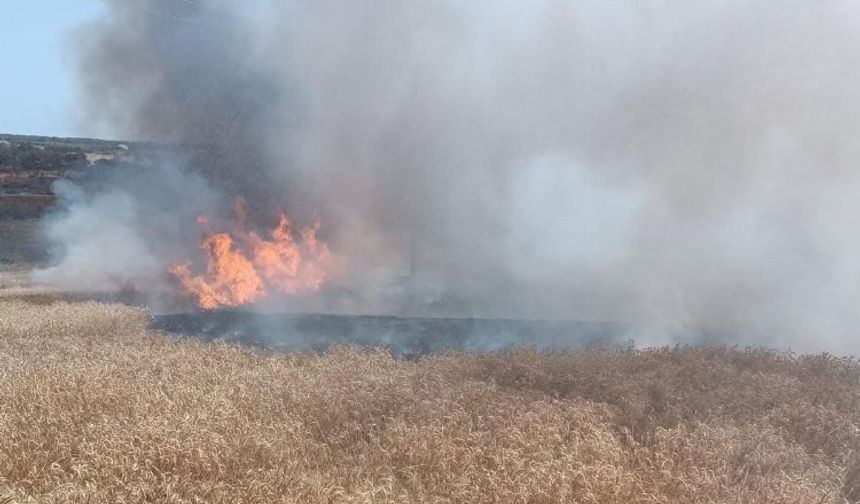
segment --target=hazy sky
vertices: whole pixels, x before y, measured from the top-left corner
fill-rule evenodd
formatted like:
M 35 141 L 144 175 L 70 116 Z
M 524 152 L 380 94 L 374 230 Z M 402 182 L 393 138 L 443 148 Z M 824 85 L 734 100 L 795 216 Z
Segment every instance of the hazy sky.
M 85 135 L 87 129 L 75 119 L 76 80 L 73 55 L 70 45 L 70 32 L 81 23 L 96 18 L 105 6 L 98 0 L 0 0 L 0 61 L 2 65 L 0 81 L 0 133 L 33 134 L 59 136 Z

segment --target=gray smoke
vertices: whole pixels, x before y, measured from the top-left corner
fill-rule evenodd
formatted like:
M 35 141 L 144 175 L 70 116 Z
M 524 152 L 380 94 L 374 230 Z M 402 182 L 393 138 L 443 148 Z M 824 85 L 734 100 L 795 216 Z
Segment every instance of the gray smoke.
M 801 349 L 857 350 L 852 336 L 860 321 L 860 244 L 854 224 L 859 204 L 860 116 L 860 8 L 848 1 L 732 0 L 707 4 L 664 0 L 503 1 L 405 0 L 221 0 L 112 0 L 107 18 L 80 31 L 80 56 L 88 124 L 124 137 L 196 145 L 198 154 L 191 163 L 225 199 L 240 192 L 261 212 L 281 204 L 301 223 L 319 218 L 337 261 L 337 271 L 318 306 L 334 311 L 599 319 L 673 328 L 700 327 L 739 333 L 750 340 Z M 119 235 L 132 234 L 126 243 L 154 243 L 147 223 L 111 217 Z M 96 198 L 66 217 L 110 232 Z M 62 261 L 54 272 L 73 272 L 88 256 L 86 245 Z M 133 250 L 157 269 L 165 257 L 151 248 Z M 131 207 L 142 202 L 133 186 L 124 192 Z
M 33 280 L 70 291 L 99 292 L 135 291 L 157 310 L 169 308 L 176 299 L 166 271 L 167 267 L 182 262 L 197 253 L 194 239 L 199 233 L 195 221 L 198 212 L 208 212 L 218 216 L 221 196 L 202 178 L 179 168 L 173 161 L 165 160 L 145 172 L 114 170 L 96 183 L 82 187 L 68 181 L 59 181 L 53 188 L 60 203 L 58 210 L 43 219 L 43 229 L 55 249 L 51 251 L 57 263 L 33 272 Z

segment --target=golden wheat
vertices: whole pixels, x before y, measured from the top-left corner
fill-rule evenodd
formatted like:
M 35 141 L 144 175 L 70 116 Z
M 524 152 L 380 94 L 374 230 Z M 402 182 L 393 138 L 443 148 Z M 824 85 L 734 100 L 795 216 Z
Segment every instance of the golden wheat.
M 396 360 L 380 351 L 338 348 L 321 355 L 289 355 L 193 341 L 176 342 L 147 330 L 144 311 L 122 305 L 64 301 L 10 290 L 23 288 L 11 281 L 0 299 L 0 502 L 113 502 L 482 503 L 844 503 L 860 499 L 859 366 L 852 360 L 825 355 L 801 356 L 762 350 L 667 348 L 641 351 L 600 349 L 552 355 L 529 350 L 485 355 L 453 354 L 411 361 Z

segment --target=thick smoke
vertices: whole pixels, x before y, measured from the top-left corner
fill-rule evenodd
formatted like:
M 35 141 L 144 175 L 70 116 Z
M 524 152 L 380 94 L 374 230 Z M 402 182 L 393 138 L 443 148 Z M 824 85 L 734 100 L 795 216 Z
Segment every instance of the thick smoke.
M 405 0 L 287 0 L 283 1 L 113 0 L 106 18 L 80 32 L 80 52 L 88 124 L 124 137 L 196 145 L 198 154 L 191 163 L 225 197 L 240 192 L 262 212 L 281 204 L 301 222 L 319 218 L 339 266 L 321 302 L 329 310 L 461 315 L 609 319 L 662 327 L 703 327 L 798 349 L 857 350 L 851 336 L 860 324 L 860 243 L 853 225 L 859 210 L 860 107 L 860 9 L 849 1 L 735 0 L 707 4 L 664 0 L 503 1 Z M 126 236 L 152 270 L 166 262 L 146 222 L 107 215 L 103 194 L 69 209 L 65 222 L 77 222 L 94 235 Z M 55 267 L 54 274 L 73 275 L 89 255 L 79 246 Z M 143 204 L 143 193 L 130 186 L 121 209 Z M 118 268 L 99 272 L 94 278 L 135 270 Z M 53 238 L 72 243 L 57 223 Z
M 194 221 L 198 212 L 209 212 L 217 215 L 219 208 L 219 195 L 202 178 L 181 170 L 171 162 L 165 161 L 145 172 L 125 171 L 115 168 L 107 175 L 83 188 L 65 180 L 55 184 L 54 189 L 62 208 L 44 219 L 43 228 L 55 247 L 52 254 L 60 259 L 56 264 L 34 272 L 33 279 L 70 291 L 106 292 L 128 291 L 146 296 L 145 301 L 157 309 L 167 309 L 175 297 L 167 278 L 166 267 L 184 260 L 197 250 L 193 238 L 199 234 Z

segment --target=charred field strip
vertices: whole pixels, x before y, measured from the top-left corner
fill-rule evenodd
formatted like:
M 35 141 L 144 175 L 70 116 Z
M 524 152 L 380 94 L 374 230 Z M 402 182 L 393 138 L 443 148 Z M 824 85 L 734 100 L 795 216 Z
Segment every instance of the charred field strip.
M 652 331 L 617 322 L 569 321 L 472 318 L 432 318 L 356 315 L 262 313 L 232 310 L 154 315 L 149 326 L 179 338 L 196 338 L 206 341 L 224 341 L 290 352 L 321 352 L 333 346 L 378 347 L 387 349 L 394 357 L 405 358 L 439 354 L 449 351 L 470 352 L 489 352 L 510 350 L 521 347 L 530 347 L 546 351 L 580 349 L 595 345 L 626 346 L 650 337 L 670 338 L 679 335 L 661 331 Z M 687 332 L 684 339 L 689 342 L 704 341 L 713 334 L 692 334 Z

